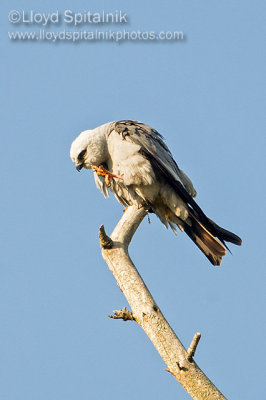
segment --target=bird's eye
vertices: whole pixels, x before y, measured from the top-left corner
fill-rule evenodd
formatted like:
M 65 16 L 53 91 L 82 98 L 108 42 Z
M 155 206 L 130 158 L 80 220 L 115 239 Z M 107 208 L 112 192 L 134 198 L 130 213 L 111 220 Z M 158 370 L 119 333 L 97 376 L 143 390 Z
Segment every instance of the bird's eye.
M 84 156 L 86 152 L 85 148 L 84 150 L 81 151 L 78 156 L 78 160 L 81 161 L 82 161 Z

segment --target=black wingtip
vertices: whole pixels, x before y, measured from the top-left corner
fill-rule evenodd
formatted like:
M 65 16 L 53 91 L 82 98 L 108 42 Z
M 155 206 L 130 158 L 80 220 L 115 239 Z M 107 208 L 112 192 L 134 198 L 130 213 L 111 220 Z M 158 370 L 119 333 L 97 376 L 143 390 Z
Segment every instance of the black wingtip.
M 242 239 L 236 235 L 234 234 L 232 234 L 233 240 L 230 241 L 236 245 L 241 246 L 242 244 Z
M 242 244 L 242 240 L 240 237 L 233 233 L 223 228 L 218 225 L 213 221 L 210 218 L 209 221 L 212 224 L 216 231 L 217 232 L 217 236 L 220 240 L 232 243 L 239 246 Z

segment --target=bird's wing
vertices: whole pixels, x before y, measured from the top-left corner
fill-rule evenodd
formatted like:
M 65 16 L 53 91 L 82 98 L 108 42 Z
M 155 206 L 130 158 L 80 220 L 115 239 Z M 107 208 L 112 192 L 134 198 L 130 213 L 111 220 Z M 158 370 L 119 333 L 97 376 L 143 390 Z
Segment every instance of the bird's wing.
M 137 121 L 124 120 L 116 122 L 114 126 L 115 131 L 123 137 L 123 139 L 131 142 L 140 146 L 141 152 L 150 162 L 154 170 L 174 189 L 179 196 L 187 205 L 191 213 L 210 233 L 216 237 L 227 247 L 224 241 L 228 241 L 238 245 L 241 245 L 241 239 L 236 235 L 220 227 L 207 217 L 200 207 L 193 198 L 196 196 L 196 192 L 190 180 L 179 168 L 173 158 L 169 149 L 163 141 L 163 137 L 155 130 L 151 127 Z
M 115 123 L 114 127 L 115 131 L 121 135 L 124 139 L 140 146 L 144 156 L 152 159 L 153 163 L 155 163 L 167 174 L 169 180 L 178 181 L 185 189 L 190 196 L 194 197 L 196 196 L 196 192 L 191 181 L 182 170 L 181 171 L 172 156 L 170 151 L 164 142 L 162 136 L 156 130 L 149 126 L 137 121 L 123 120 Z

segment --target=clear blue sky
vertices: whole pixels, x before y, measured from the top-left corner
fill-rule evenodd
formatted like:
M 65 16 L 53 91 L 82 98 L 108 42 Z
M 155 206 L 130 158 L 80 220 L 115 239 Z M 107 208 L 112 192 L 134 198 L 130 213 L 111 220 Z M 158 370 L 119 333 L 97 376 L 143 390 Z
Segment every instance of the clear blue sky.
M 98 228 L 103 222 L 110 233 L 122 214 L 122 207 L 112 198 L 105 200 L 96 188 L 90 171 L 76 172 L 69 157 L 70 144 L 79 132 L 112 120 L 137 119 L 150 124 L 163 134 L 178 164 L 191 178 L 198 192 L 198 201 L 207 214 L 218 223 L 243 237 L 242 248 L 231 246 L 233 255 L 227 255 L 221 268 L 213 268 L 185 234 L 173 235 L 152 215 L 150 226 L 145 219 L 137 232 L 131 247 L 131 256 L 161 309 L 184 345 L 188 346 L 195 332 L 203 333 L 195 358 L 199 365 L 229 399 L 264 399 L 265 305 L 265 25 L 266 4 L 264 0 L 154 1 L 73 1 L 28 1 L 1 1 L 1 189 L 0 346 L 0 398 L 4 400 L 145 399 L 188 399 L 186 392 L 165 370 L 165 365 L 145 335 L 137 325 L 108 319 L 107 314 L 128 305 L 102 258 L 98 244 Z M 76 12 L 121 10 L 127 13 L 130 22 L 121 26 L 112 25 L 95 27 L 84 25 L 75 30 L 114 29 L 167 31 L 182 30 L 187 38 L 181 42 L 59 42 L 11 42 L 7 31 L 47 31 L 74 30 L 64 23 L 47 26 L 8 23 L 9 10 L 22 10 L 46 13 L 70 9 Z

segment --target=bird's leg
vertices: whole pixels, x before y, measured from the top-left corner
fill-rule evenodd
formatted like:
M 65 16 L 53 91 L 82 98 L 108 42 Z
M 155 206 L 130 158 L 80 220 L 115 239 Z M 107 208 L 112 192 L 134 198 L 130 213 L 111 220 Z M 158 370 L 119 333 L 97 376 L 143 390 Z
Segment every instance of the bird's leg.
M 96 167 L 98 166 L 91 165 L 91 167 L 95 172 L 96 170 L 97 175 L 102 176 L 104 176 L 105 180 L 105 182 L 109 187 L 111 180 L 111 178 L 115 178 L 123 180 L 123 178 L 121 176 L 113 174 L 109 171 L 107 170 L 102 166 Z

